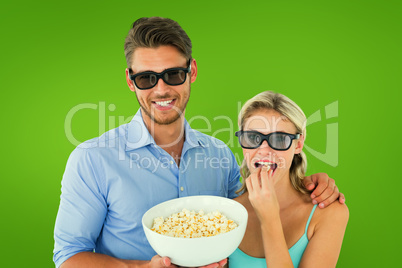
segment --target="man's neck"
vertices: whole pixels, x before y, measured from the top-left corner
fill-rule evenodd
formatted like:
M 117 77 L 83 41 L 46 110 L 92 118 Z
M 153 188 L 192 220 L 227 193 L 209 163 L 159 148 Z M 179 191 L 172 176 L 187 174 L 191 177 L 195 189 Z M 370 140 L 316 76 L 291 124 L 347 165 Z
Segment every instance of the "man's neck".
M 171 124 L 163 125 L 155 123 L 154 121 L 143 113 L 142 117 L 145 124 L 149 132 L 154 139 L 155 143 L 172 156 L 175 160 L 178 166 L 180 162 L 181 154 L 185 138 L 184 123 L 185 118 L 182 116 L 177 120 Z

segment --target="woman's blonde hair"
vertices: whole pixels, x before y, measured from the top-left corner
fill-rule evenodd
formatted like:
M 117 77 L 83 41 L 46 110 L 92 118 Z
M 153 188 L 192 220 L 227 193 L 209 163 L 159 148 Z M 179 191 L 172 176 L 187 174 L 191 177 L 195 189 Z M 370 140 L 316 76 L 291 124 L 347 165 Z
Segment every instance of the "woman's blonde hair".
M 306 134 L 306 117 L 301 109 L 297 104 L 287 97 L 281 94 L 270 91 L 266 91 L 261 93 L 260 93 L 249 100 L 245 103 L 240 112 L 238 122 L 240 130 L 243 130 L 246 119 L 252 116 L 255 112 L 263 110 L 274 110 L 286 117 L 289 121 L 293 123 L 297 130 L 297 133 L 301 133 L 305 138 Z M 304 178 L 307 166 L 307 160 L 303 151 L 294 156 L 290 169 L 290 180 L 293 187 L 298 191 L 302 193 L 307 193 L 308 191 L 305 187 L 302 181 Z M 244 159 L 240 168 L 240 172 L 243 179 L 243 185 L 237 192 L 239 193 L 248 191 L 245 184 L 245 179 L 250 176 L 250 172 L 247 166 L 246 160 Z

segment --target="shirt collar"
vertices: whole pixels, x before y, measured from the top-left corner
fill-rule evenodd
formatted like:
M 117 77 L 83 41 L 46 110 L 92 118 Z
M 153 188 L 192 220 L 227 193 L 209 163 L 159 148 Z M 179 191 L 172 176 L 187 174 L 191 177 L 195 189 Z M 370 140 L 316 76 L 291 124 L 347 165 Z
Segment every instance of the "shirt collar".
M 150 134 L 144 123 L 142 116 L 141 109 L 139 109 L 130 122 L 127 127 L 126 138 L 126 142 L 125 151 L 134 150 L 151 144 L 156 145 L 154 138 Z M 188 150 L 195 147 L 205 147 L 205 142 L 198 131 L 192 129 L 186 119 L 184 122 L 185 137 L 185 141 L 183 146 L 182 155 Z

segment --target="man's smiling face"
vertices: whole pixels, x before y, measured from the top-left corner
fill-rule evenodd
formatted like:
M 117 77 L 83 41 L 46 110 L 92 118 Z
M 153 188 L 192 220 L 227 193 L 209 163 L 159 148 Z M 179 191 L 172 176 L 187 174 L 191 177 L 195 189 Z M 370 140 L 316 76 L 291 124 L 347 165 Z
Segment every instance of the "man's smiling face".
M 188 76 L 185 82 L 181 85 L 174 86 L 166 84 L 161 78 L 153 88 L 142 90 L 138 89 L 128 77 L 128 72 L 126 71 L 127 81 L 131 90 L 135 92 L 142 111 L 144 116 L 148 118 L 157 124 L 164 125 L 171 124 L 180 118 L 184 114 L 186 106 L 190 96 L 190 84 L 196 80 L 196 65 L 193 59 L 191 68 L 192 72 L 186 75 Z M 187 68 L 188 61 L 174 46 L 161 46 L 157 48 L 138 48 L 134 51 L 131 69 L 133 70 L 133 74 L 149 71 L 153 71 L 159 73 L 167 69 L 180 67 Z

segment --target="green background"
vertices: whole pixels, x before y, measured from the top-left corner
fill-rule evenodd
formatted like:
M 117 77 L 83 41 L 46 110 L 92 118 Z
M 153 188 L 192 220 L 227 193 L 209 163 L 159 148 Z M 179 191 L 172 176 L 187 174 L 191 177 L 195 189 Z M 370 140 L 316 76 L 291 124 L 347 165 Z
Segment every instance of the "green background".
M 117 1 L 113 5 L 107 1 L 25 1 L 0 3 L 1 47 L 1 174 L 1 267 L 52 267 L 53 233 L 54 223 L 59 204 L 60 184 L 68 156 L 75 147 L 66 137 L 64 124 L 68 111 L 80 104 L 94 104 L 98 109 L 82 109 L 72 118 L 71 129 L 75 139 L 82 141 L 92 138 L 128 119 L 138 110 L 137 100 L 126 84 L 124 71 L 126 66 L 123 50 L 124 39 L 133 21 L 142 16 L 163 16 L 177 20 L 193 41 L 193 55 L 198 64 L 198 77 L 192 88 L 191 96 L 186 113 L 187 118 L 194 118 L 192 126 L 227 142 L 238 156 L 241 152 L 230 130 L 236 130 L 237 106 L 261 91 L 274 90 L 283 93 L 299 104 L 308 116 L 320 109 L 323 119 L 309 126 L 306 144 L 318 151 L 326 152 L 326 124 L 339 123 L 339 160 L 337 165 L 329 165 L 307 153 L 309 161 L 308 173 L 325 172 L 331 176 L 345 195 L 350 212 L 350 218 L 337 267 L 388 267 L 395 266 L 400 247 L 401 233 L 401 180 L 397 172 L 400 150 L 401 53 L 401 1 L 203 1 L 199 4 L 194 1 Z M 326 119 L 325 106 L 338 100 L 338 117 Z M 210 123 L 209 127 L 205 122 L 198 117 L 203 115 Z M 228 116 L 228 121 L 218 116 Z

